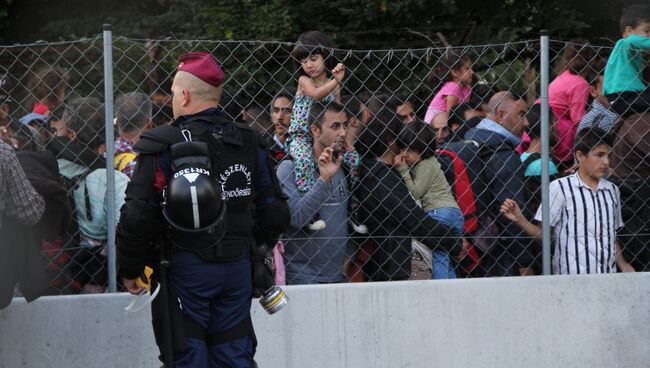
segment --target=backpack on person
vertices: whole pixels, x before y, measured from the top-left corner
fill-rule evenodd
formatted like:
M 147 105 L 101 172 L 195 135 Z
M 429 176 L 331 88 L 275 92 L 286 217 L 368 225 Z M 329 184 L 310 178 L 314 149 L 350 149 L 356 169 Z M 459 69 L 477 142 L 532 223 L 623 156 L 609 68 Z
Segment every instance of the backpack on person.
M 101 252 L 103 247 L 85 248 L 81 248 L 81 233 L 78 220 L 79 212 L 75 197 L 75 191 L 79 188 L 83 188 L 84 198 L 83 204 L 85 207 L 86 216 L 92 219 L 92 214 L 89 193 L 86 187 L 86 177 L 95 170 L 88 168 L 83 173 L 69 178 L 61 175 L 62 184 L 67 193 L 67 206 L 69 206 L 71 215 L 65 230 L 60 247 L 60 254 L 56 259 L 57 266 L 65 271 L 68 275 L 69 281 L 66 287 L 71 292 L 76 293 L 81 291 L 84 285 L 95 276 L 88 273 L 87 266 L 95 260 L 99 256 L 95 253 Z
M 445 176 L 451 188 L 457 203 L 464 217 L 464 228 L 463 241 L 467 243 L 468 254 L 460 263 L 460 271 L 468 276 L 480 263 L 480 255 L 477 247 L 484 252 L 488 251 L 493 240 L 498 233 L 491 219 L 487 218 L 480 218 L 479 215 L 486 213 L 485 205 L 491 202 L 488 187 L 489 181 L 483 176 L 486 166 L 486 159 L 499 151 L 514 150 L 512 147 L 506 146 L 495 147 L 471 141 L 450 142 L 436 151 L 438 161 Z

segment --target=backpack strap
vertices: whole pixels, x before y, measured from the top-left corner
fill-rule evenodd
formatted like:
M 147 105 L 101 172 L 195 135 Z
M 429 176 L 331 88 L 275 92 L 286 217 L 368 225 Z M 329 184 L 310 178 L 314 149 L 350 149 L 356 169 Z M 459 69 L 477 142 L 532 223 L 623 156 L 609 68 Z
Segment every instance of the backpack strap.
M 114 161 L 114 168 L 119 171 L 123 172 L 126 166 L 130 164 L 137 156 L 137 154 L 132 152 L 122 152 L 115 156 Z
M 530 154 L 523 162 L 524 172 L 528 167 L 528 166 L 532 164 L 533 162 L 538 160 L 541 159 L 541 154 L 537 152 L 534 152 Z
M 162 152 L 172 145 L 179 142 L 184 141 L 180 128 L 170 125 L 165 125 L 163 126 L 159 126 L 144 133 L 138 142 L 133 146 L 133 150 L 138 153 L 147 154 L 153 154 Z
M 93 217 L 92 216 L 91 207 L 88 189 L 87 188 L 85 178 L 90 174 L 95 171 L 92 169 L 87 169 L 84 173 L 70 178 L 72 189 L 75 190 L 82 186 L 83 186 L 83 193 L 86 216 L 87 221 L 92 221 Z

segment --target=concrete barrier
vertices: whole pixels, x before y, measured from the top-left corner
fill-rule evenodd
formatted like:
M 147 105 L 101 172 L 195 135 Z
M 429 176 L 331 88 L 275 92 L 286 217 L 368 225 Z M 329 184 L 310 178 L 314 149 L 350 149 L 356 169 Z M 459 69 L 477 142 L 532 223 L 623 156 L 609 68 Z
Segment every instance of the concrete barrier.
M 274 367 L 300 368 L 309 367 L 541 367 L 626 367 L 650 367 L 650 273 L 617 275 L 455 280 L 285 287 L 291 304 L 276 315 L 269 316 L 254 302 L 253 317 L 260 344 L 256 358 L 261 368 Z M 0 368 L 29 367 L 103 367 L 160 367 L 151 331 L 148 309 L 134 314 L 123 312 L 132 296 L 125 294 L 110 295 L 46 297 L 29 304 L 17 298 L 8 309 L 0 311 Z

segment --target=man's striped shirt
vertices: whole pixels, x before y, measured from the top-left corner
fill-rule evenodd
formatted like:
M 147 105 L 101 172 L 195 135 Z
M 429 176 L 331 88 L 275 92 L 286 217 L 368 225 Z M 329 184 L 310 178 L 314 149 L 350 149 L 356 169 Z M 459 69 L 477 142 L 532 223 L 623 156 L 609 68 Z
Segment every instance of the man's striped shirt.
M 583 274 L 616 272 L 615 256 L 616 252 L 615 243 L 617 230 L 622 227 L 620 193 L 618 187 L 605 179 L 600 179 L 596 192 L 585 184 L 577 173 L 572 175 L 555 180 L 549 185 L 550 211 L 550 225 L 552 229 L 554 238 L 554 250 L 552 260 L 553 274 Z M 535 216 L 535 220 L 541 222 L 541 205 Z

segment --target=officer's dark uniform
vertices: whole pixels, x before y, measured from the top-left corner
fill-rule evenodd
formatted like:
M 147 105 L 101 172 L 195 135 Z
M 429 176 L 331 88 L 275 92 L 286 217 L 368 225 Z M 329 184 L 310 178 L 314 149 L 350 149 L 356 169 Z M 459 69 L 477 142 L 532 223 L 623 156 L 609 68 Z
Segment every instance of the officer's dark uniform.
M 251 260 L 251 247 L 254 243 L 254 228 L 265 230 L 263 221 L 254 221 L 254 212 L 259 216 L 275 198 L 269 189 L 274 184 L 267 163 L 266 151 L 258 144 L 258 133 L 248 127 L 228 121 L 219 109 L 211 108 L 194 115 L 180 117 L 170 126 L 159 127 L 145 134 L 134 148 L 140 153 L 137 165 L 128 188 L 118 228 L 117 240 L 120 275 L 128 280 L 141 276 L 145 264 L 154 265 L 156 234 L 164 234 L 162 243 L 168 250 L 172 288 L 179 300 L 185 327 L 186 339 L 182 339 L 179 347 L 178 337 L 174 335 L 174 359 L 176 367 L 252 367 L 255 344 L 250 315 L 252 293 Z M 210 146 L 210 156 L 226 203 L 225 232 L 218 236 L 209 232 L 183 232 L 170 228 L 161 215 L 162 191 L 170 177 L 172 160 L 169 146 L 184 139 L 178 126 L 191 130 L 193 137 L 218 137 L 219 146 Z M 159 307 L 152 305 L 156 339 L 160 347 Z M 176 324 L 174 333 L 179 332 Z

